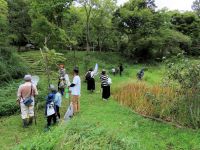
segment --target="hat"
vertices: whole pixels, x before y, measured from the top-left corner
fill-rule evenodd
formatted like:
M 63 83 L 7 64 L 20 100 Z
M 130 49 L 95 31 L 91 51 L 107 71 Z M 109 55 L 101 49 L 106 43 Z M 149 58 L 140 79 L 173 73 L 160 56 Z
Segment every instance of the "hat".
M 102 74 L 106 74 L 106 70 L 104 68 L 102 71 Z
M 24 78 L 25 81 L 31 81 L 32 80 L 32 76 L 30 75 L 25 75 Z
M 57 91 L 54 85 L 51 84 L 49 87 L 49 90 L 53 91 Z

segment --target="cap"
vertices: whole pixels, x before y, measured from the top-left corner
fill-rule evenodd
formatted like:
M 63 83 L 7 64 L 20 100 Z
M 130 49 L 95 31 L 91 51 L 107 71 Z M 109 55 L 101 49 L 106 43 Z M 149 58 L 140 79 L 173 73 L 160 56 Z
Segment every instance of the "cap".
M 30 75 L 25 75 L 24 78 L 25 81 L 31 81 L 32 80 L 32 76 Z

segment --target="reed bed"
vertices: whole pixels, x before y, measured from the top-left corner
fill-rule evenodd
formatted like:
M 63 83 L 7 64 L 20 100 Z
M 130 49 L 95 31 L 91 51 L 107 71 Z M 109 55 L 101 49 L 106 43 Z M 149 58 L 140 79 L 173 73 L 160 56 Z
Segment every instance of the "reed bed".
M 173 121 L 175 118 L 177 111 L 176 113 L 176 109 L 177 97 L 179 96 L 177 92 L 175 92 L 172 88 L 164 87 L 158 86 L 160 85 L 149 86 L 142 82 L 138 82 L 136 83 L 132 83 L 124 86 L 120 89 L 114 94 L 114 98 L 122 105 L 123 105 L 127 106 L 131 108 L 135 111 L 143 115 L 153 116 L 154 117 L 163 119 L 169 121 Z

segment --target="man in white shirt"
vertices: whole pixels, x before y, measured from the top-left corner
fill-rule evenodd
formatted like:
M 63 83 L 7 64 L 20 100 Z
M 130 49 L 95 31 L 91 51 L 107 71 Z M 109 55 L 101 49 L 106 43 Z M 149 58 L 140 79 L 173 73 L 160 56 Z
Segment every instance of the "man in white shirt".
M 71 93 L 72 97 L 72 101 L 74 114 L 75 114 L 80 111 L 80 104 L 79 100 L 81 93 L 81 80 L 79 76 L 79 72 L 78 68 L 75 68 L 74 71 L 74 76 L 72 84 L 69 86 L 70 88 Z

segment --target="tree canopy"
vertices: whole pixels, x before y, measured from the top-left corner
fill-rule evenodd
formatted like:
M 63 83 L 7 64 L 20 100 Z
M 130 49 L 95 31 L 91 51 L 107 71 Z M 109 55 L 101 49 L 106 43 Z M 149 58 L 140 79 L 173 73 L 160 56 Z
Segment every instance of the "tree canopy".
M 46 1 L 34 0 L 0 0 L 0 30 L 2 31 L 0 34 L 0 44 L 6 43 L 5 38 L 9 45 L 15 46 L 19 49 L 27 44 L 33 44 L 38 49 L 46 46 L 51 49 L 60 50 L 76 50 L 99 51 L 117 51 L 137 61 L 154 60 L 160 60 L 164 57 L 173 55 L 183 51 L 190 55 L 200 55 L 200 49 L 199 41 L 200 37 L 200 29 L 199 0 L 195 0 L 192 7 L 194 11 L 184 12 L 174 11 L 170 11 L 166 9 L 156 10 L 155 0 L 131 0 L 119 7 L 116 0 L 56 0 L 58 1 L 50 0 Z

